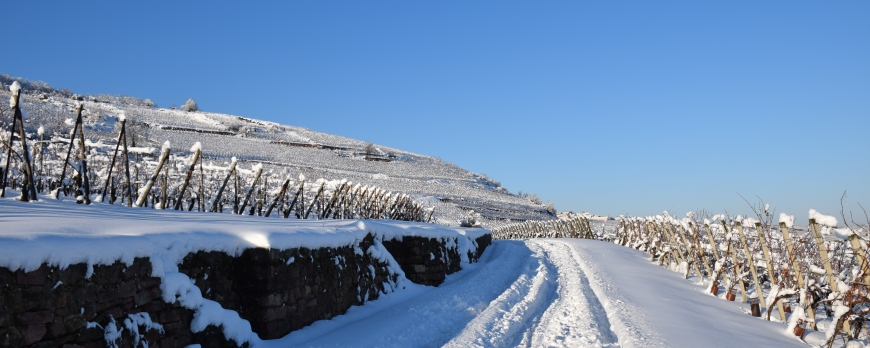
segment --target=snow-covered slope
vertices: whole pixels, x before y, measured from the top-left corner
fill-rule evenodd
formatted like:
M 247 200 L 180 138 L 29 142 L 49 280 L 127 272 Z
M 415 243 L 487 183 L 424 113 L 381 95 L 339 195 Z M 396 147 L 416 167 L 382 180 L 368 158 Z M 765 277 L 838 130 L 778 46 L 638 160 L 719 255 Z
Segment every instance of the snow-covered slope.
M 113 96 L 80 97 L 64 90 L 57 90 L 38 84 L 22 81 L 25 125 L 35 139 L 38 127 L 43 127 L 46 135 L 61 139 L 68 136 L 74 116 L 74 104 L 80 99 L 84 106 L 85 137 L 91 141 L 114 145 L 118 134 L 117 117 L 122 114 L 126 115 L 130 137 L 137 147 L 158 147 L 166 141 L 171 142 L 174 154 L 180 154 L 197 142 L 201 142 L 205 162 L 224 167 L 233 155 L 241 161 L 241 168 L 261 162 L 266 165 L 266 175 L 275 177 L 270 182 L 279 183 L 286 173 L 304 174 L 307 178 L 346 179 L 358 184 L 376 186 L 386 190 L 408 194 L 434 208 L 436 222 L 447 225 L 456 225 L 471 209 L 480 214 L 491 228 L 504 220 L 553 219 L 553 208 L 541 204 L 539 200 L 512 194 L 495 180 L 466 170 L 437 158 L 377 145 L 367 147 L 366 142 L 307 129 L 244 117 L 208 112 L 187 112 L 179 110 L 156 108 L 138 98 Z M 5 101 L 10 95 L 8 89 L 3 87 L 0 97 Z M 11 118 L 8 108 L 3 108 L 3 121 Z M 9 83 L 9 75 L 0 76 L 0 83 Z M 106 146 L 97 150 L 106 152 L 114 147 Z

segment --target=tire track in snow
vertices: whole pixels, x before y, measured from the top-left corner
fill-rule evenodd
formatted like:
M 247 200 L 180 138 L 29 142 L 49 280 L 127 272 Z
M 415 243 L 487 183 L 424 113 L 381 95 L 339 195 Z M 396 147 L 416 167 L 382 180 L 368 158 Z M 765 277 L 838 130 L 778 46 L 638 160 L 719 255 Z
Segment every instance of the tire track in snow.
M 533 252 L 520 277 L 469 324 L 458 336 L 448 343 L 446 347 L 492 347 L 515 346 L 542 347 L 617 347 L 618 337 L 611 331 L 606 312 L 591 288 L 580 265 L 568 245 L 551 241 L 531 240 L 525 242 Z
M 526 261 L 518 278 L 497 298 L 473 320 L 467 325 L 459 335 L 445 345 L 445 347 L 497 347 L 514 346 L 521 342 L 523 335 L 529 332 L 529 327 L 534 328 L 536 320 L 548 306 L 555 294 L 554 280 L 556 276 L 553 265 L 549 264 L 541 248 L 533 248 L 533 254 Z
M 532 242 L 546 251 L 547 259 L 555 265 L 557 270 L 558 295 L 540 319 L 540 323 L 535 327 L 530 340 L 523 342 L 522 346 L 539 347 L 618 347 L 618 337 L 612 330 L 607 314 L 604 308 L 593 290 L 585 273 L 571 251 L 571 247 L 558 241 L 536 240 Z

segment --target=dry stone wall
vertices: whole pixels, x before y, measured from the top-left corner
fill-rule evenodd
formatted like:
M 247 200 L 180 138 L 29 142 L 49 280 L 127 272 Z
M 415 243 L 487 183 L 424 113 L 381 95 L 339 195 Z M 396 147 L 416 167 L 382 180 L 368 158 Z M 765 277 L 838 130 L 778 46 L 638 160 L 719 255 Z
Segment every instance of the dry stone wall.
M 278 338 L 316 321 L 345 313 L 348 308 L 372 300 L 401 286 L 397 266 L 404 270 L 408 279 L 419 284 L 439 285 L 446 275 L 460 270 L 460 252 L 456 240 L 415 237 L 383 241 L 383 245 L 395 261 L 369 249 L 381 242 L 370 234 L 353 245 L 331 248 L 296 248 L 283 250 L 259 248 L 247 249 L 237 256 L 211 250 L 187 254 L 177 269 L 190 278 L 205 298 L 219 303 L 223 308 L 233 310 L 250 323 L 253 331 L 262 339 Z M 212 325 L 199 332 L 191 332 L 194 310 L 164 301 L 160 278 L 152 276 L 152 263 L 148 258 L 136 258 L 128 265 L 119 261 L 109 265 L 94 265 L 91 270 L 85 262 L 62 268 L 44 264 L 32 272 L 14 271 L 0 267 L 0 347 L 103 347 L 115 344 L 120 347 L 135 347 L 146 341 L 149 347 L 182 347 L 196 343 L 206 347 L 238 347 L 237 342 L 226 339 L 220 328 Z M 486 234 L 472 241 L 478 248 L 468 255 L 470 260 L 476 260 L 492 239 Z

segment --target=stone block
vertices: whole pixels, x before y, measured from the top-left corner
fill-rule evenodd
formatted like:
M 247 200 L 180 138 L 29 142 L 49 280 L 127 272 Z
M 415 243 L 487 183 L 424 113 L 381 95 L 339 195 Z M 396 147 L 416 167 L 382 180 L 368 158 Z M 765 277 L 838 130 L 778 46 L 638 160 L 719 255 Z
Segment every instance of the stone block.
M 27 312 L 19 314 L 16 318 L 19 324 L 25 325 L 36 324 L 41 324 L 48 323 L 53 321 L 54 317 L 53 311 L 49 310 L 42 310 L 44 311 Z
M 15 272 L 16 276 L 16 280 L 18 284 L 23 285 L 45 285 L 47 278 L 47 271 L 48 267 L 44 264 L 37 269 L 33 271 L 29 272 L 24 272 L 23 270 L 19 270 Z
M 45 324 L 32 324 L 25 327 L 24 337 L 25 343 L 29 345 L 39 341 L 44 337 L 47 332 L 47 328 Z

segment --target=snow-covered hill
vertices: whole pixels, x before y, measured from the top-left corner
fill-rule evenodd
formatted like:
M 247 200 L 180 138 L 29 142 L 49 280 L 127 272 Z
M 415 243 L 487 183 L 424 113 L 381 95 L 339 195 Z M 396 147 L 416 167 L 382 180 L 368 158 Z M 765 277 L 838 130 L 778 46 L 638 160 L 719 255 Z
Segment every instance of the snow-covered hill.
M 264 163 L 266 175 L 275 178 L 267 181 L 276 184 L 289 174 L 295 176 L 302 174 L 309 178 L 346 179 L 356 184 L 376 186 L 386 190 L 407 194 L 435 210 L 434 221 L 446 225 L 456 225 L 472 210 L 479 214 L 484 225 L 491 227 L 518 220 L 555 218 L 553 206 L 543 204 L 534 196 L 512 194 L 495 180 L 463 169 L 451 163 L 432 157 L 302 128 L 244 117 L 208 112 L 189 112 L 173 109 L 155 108 L 151 102 L 132 97 L 106 95 L 94 96 L 78 96 L 67 90 L 54 89 L 43 83 L 35 83 L 19 79 L 23 87 L 22 103 L 27 131 L 36 139 L 37 128 L 42 127 L 47 135 L 57 139 L 68 138 L 77 101 L 84 105 L 85 138 L 95 143 L 114 144 L 117 137 L 117 117 L 122 113 L 126 115 L 130 137 L 137 147 L 158 147 L 166 141 L 171 142 L 174 154 L 181 155 L 195 143 L 200 141 L 207 165 L 225 166 L 233 155 L 239 159 L 241 168 L 248 168 L 257 163 Z M 9 99 L 8 85 L 13 79 L 7 75 L 0 75 L 1 98 Z M 11 118 L 9 108 L 3 108 L 2 120 L 5 128 Z M 96 150 L 108 152 L 111 146 Z

